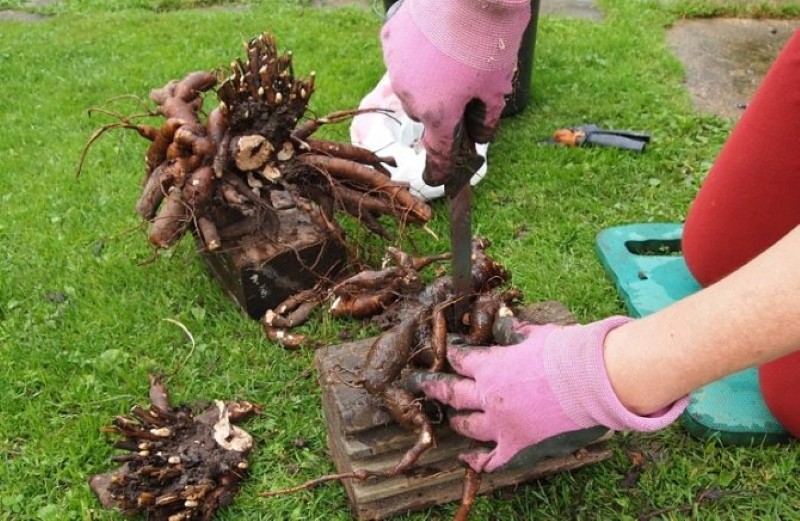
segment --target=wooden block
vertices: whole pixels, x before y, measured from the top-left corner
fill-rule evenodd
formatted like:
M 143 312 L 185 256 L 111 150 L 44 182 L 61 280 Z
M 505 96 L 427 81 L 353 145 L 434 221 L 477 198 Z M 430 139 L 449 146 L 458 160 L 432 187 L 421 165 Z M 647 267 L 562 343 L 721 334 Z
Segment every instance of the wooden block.
M 326 234 L 305 213 L 292 206 L 278 211 L 279 231 L 276 237 L 267 237 L 262 231 L 223 244 L 223 248 L 216 252 L 208 251 L 198 239 L 198 248 L 208 268 L 229 295 L 247 315 L 256 320 L 260 319 L 267 310 L 275 307 L 291 295 L 314 286 L 322 276 L 331 276 L 345 265 L 346 253 L 344 245 L 337 241 L 334 235 Z
M 373 338 L 318 350 L 315 359 L 321 384 L 323 405 L 327 426 L 329 448 L 338 472 L 350 472 L 356 468 L 378 471 L 391 469 L 416 440 L 416 434 L 395 424 L 378 400 L 353 383 L 362 367 Z M 446 424 L 436 425 L 437 447 L 426 452 L 411 471 L 401 476 L 366 480 L 346 480 L 344 484 L 354 516 L 360 520 L 380 519 L 460 499 L 464 469 L 456 457 L 468 448 L 470 441 L 451 431 Z M 482 476 L 481 493 L 574 469 L 609 458 L 612 451 L 600 440 L 578 453 L 545 460 L 530 468 L 492 473 Z M 572 316 L 559 303 L 540 303 L 526 308 L 518 314 L 537 323 L 572 323 Z

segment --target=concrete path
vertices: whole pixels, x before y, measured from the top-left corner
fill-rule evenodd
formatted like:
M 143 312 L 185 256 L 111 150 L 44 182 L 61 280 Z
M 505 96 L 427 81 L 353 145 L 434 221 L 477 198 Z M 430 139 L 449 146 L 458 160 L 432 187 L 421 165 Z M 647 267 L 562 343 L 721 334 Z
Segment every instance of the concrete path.
M 599 22 L 602 21 L 603 15 L 601 11 L 597 8 L 593 0 L 541 0 L 540 5 L 540 15 L 561 16 L 573 18 L 586 19 Z
M 40 15 L 23 11 L 7 9 L 8 10 L 0 10 L 0 21 L 8 20 L 13 21 L 32 22 L 41 21 L 44 17 Z M 33 8 L 59 2 L 61 0 L 29 0 L 25 3 L 25 7 Z
M 793 32 L 800 27 L 800 20 L 709 19 L 709 20 L 682 20 L 667 32 L 667 43 L 686 68 L 686 85 L 692 96 L 695 106 L 699 111 L 737 120 L 755 92 L 771 64 Z

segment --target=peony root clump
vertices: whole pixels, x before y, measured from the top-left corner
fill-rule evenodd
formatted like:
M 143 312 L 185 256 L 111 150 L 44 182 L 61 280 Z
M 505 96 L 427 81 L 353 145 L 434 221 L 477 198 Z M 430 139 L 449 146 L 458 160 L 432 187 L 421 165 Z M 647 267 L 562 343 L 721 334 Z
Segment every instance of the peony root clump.
M 253 446 L 253 438 L 235 424 L 259 412 L 261 408 L 248 402 L 228 402 L 218 401 L 196 413 L 188 406 L 172 407 L 166 389 L 159 378 L 151 377 L 150 404 L 146 409 L 137 405 L 132 408 L 129 416 L 117 416 L 105 431 L 119 437 L 112 445 L 127 452 L 113 457 L 114 461 L 121 464 L 118 470 L 92 476 L 88 482 L 105 509 L 115 508 L 125 515 L 145 514 L 152 521 L 210 521 L 218 509 L 231 503 L 249 469 L 248 455 Z
M 268 268 L 272 259 L 287 252 L 301 252 L 316 243 L 333 243 L 337 250 L 350 251 L 338 217 L 349 215 L 367 230 L 383 238 L 391 238 L 386 218 L 402 227 L 407 223 L 426 223 L 431 217 L 431 208 L 403 185 L 392 181 L 385 166 L 395 164 L 392 159 L 352 145 L 311 137 L 321 125 L 345 121 L 359 111 L 340 111 L 321 118 L 304 119 L 314 88 L 314 73 L 305 79 L 294 76 L 292 53 L 279 53 L 274 35 L 266 33 L 245 43 L 246 58 L 232 61 L 229 74 L 198 70 L 150 92 L 149 98 L 156 108 L 146 116 L 161 118 L 159 125 L 136 123 L 141 116 L 124 117 L 104 109 L 95 109 L 115 116 L 118 120 L 95 131 L 83 149 L 78 172 L 92 143 L 109 129 L 132 129 L 151 143 L 145 155 L 145 176 L 135 212 L 149 224 L 148 241 L 158 250 L 172 247 L 189 231 L 206 252 L 224 252 L 244 259 L 237 270 Z M 342 259 L 338 262 L 318 263 L 303 261 L 298 268 L 312 272 L 317 279 L 330 276 L 354 259 Z M 207 116 L 204 107 L 213 95 L 218 100 Z

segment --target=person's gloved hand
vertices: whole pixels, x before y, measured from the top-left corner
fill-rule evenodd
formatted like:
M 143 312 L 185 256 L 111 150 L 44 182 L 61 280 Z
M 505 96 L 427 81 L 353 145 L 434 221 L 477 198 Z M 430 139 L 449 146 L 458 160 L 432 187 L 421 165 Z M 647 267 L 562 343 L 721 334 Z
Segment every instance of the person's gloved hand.
M 454 370 L 462 376 L 439 373 L 422 373 L 413 379 L 410 386 L 457 410 L 450 420 L 451 427 L 460 434 L 479 441 L 495 443 L 493 448 L 482 448 L 460 455 L 463 461 L 478 472 L 490 472 L 504 466 L 532 465 L 542 458 L 572 452 L 594 441 L 608 429 L 619 430 L 653 431 L 665 427 L 680 415 L 687 403 L 687 397 L 647 418 L 628 411 L 619 401 L 606 374 L 603 353 L 604 338 L 610 330 L 629 321 L 627 317 L 612 317 L 589 325 L 560 326 L 552 325 L 536 326 L 514 321 L 512 345 L 481 348 L 465 346 L 449 346 L 447 356 Z
M 512 80 L 522 35 L 530 17 L 530 0 L 404 0 L 385 23 L 381 35 L 384 58 L 393 89 L 402 102 L 405 112 L 413 119 L 420 121 L 425 127 L 422 143 L 426 150 L 426 167 L 423 178 L 428 185 L 437 186 L 444 184 L 453 173 L 454 134 L 469 105 L 471 118 L 464 123 L 467 136 L 474 143 L 486 143 L 492 138 L 505 103 L 505 96 L 512 91 Z

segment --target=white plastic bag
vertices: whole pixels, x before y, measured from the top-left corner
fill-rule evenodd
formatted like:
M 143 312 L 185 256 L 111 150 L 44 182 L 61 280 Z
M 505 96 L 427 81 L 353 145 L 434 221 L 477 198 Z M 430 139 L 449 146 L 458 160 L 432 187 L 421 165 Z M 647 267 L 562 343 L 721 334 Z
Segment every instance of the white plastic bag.
M 384 76 L 375 88 L 360 102 L 359 109 L 376 108 L 386 109 L 389 113 L 369 113 L 358 115 L 353 119 L 350 129 L 352 143 L 372 151 L 381 156 L 393 156 L 398 167 L 387 167 L 394 181 L 408 183 L 412 192 L 427 200 L 444 196 L 444 187 L 433 187 L 426 185 L 422 179 L 422 175 L 425 165 L 425 151 L 420 142 L 424 128 L 422 124 L 411 120 L 402 109 L 399 98 L 393 92 L 387 75 Z M 477 184 L 487 173 L 487 163 L 486 159 L 488 144 L 483 144 L 476 147 L 477 152 L 484 158 L 484 163 L 471 180 L 471 185 Z

